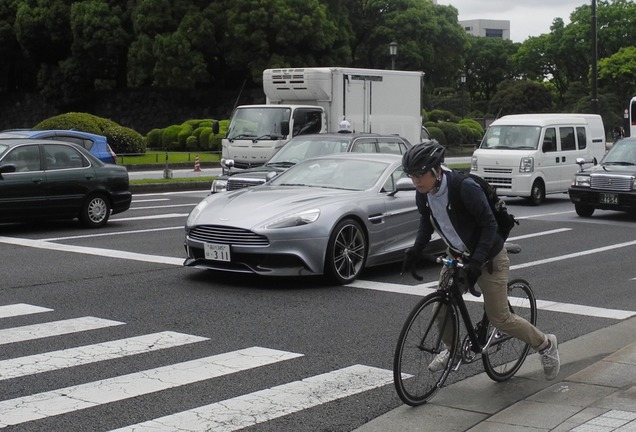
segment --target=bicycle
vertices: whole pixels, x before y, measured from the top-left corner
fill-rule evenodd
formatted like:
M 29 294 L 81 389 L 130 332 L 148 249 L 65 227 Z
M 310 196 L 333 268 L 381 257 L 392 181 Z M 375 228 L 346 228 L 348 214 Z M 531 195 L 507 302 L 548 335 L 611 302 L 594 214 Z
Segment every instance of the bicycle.
M 500 382 L 508 380 L 520 369 L 528 354 L 530 346 L 522 341 L 502 332 L 491 325 L 484 310 L 481 320 L 474 324 L 462 295 L 463 276 L 461 259 L 439 257 L 435 260 L 447 268 L 436 291 L 424 297 L 412 310 L 402 328 L 395 351 L 394 362 L 394 382 L 398 395 L 403 402 L 411 406 L 422 405 L 432 398 L 443 385 L 452 370 L 458 370 L 462 363 L 473 363 L 480 355 L 486 373 L 493 381 Z M 508 302 L 511 311 L 535 325 L 537 316 L 536 300 L 530 285 L 525 279 L 513 279 L 508 282 Z M 428 367 L 435 357 L 446 349 L 450 352 L 449 360 L 443 370 L 436 372 L 430 371 Z M 459 320 L 461 316 L 467 334 L 460 345 Z M 447 347 L 441 339 L 444 332 L 452 336 L 452 344 Z M 519 253 L 521 248 L 517 245 L 505 244 L 509 253 Z M 423 279 L 412 270 L 412 276 L 419 280 Z M 471 289 L 473 295 L 481 295 Z

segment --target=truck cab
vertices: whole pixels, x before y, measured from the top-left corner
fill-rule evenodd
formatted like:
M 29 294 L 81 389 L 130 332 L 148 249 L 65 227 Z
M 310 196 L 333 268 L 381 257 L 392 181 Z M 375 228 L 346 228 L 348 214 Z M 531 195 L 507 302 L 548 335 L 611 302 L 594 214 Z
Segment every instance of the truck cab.
M 249 105 L 237 107 L 232 117 L 226 138 L 222 140 L 222 160 L 225 165 L 231 160 L 234 167 L 241 168 L 248 168 L 262 165 L 266 162 L 293 136 L 326 132 L 325 111 L 319 106 L 285 105 Z

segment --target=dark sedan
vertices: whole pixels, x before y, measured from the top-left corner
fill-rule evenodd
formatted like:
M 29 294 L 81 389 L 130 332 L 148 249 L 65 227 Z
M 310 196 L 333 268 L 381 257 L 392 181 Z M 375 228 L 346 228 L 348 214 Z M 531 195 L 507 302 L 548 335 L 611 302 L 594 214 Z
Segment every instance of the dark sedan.
M 329 133 L 327 134 L 318 134 L 300 135 L 293 138 L 276 153 L 265 165 L 223 175 L 214 180 L 211 189 L 211 193 L 235 190 L 265 183 L 267 179 L 279 174 L 305 159 L 325 155 L 341 153 L 381 153 L 402 155 L 412 144 L 404 138 L 394 135 L 351 133 Z M 232 161 L 221 161 L 225 165 L 231 167 Z
M 571 200 L 574 204 L 577 215 L 590 218 L 596 209 L 636 212 L 636 138 L 622 138 L 614 144 L 599 164 L 582 170 L 575 174 L 572 184 L 568 191 Z
M 18 222 L 42 219 L 78 219 L 83 226 L 92 228 L 104 226 L 111 215 L 128 210 L 131 203 L 132 195 L 129 189 L 129 179 L 126 167 L 103 163 L 87 150 L 77 144 L 38 139 L 2 139 L 0 143 L 0 222 Z

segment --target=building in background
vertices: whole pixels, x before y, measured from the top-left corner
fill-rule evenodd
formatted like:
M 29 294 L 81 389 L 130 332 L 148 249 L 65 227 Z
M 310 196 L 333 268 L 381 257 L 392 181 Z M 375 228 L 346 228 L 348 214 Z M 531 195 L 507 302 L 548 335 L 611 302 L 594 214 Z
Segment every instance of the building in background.
M 473 19 L 475 20 L 460 20 L 459 23 L 468 34 L 479 37 L 487 37 L 498 38 L 508 40 L 510 39 L 510 21 L 506 20 Z

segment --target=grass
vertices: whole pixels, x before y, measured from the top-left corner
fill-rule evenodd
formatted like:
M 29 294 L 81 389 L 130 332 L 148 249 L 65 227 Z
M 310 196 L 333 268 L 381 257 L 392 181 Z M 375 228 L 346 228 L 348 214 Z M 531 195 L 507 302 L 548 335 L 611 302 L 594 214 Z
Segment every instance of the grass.
M 216 152 L 171 152 L 148 150 L 145 154 L 135 155 L 117 155 L 117 164 L 124 165 L 154 165 L 163 166 L 166 162 L 166 154 L 168 159 L 168 164 L 183 163 L 193 163 L 198 155 L 201 163 L 212 162 L 220 162 L 220 153 Z

